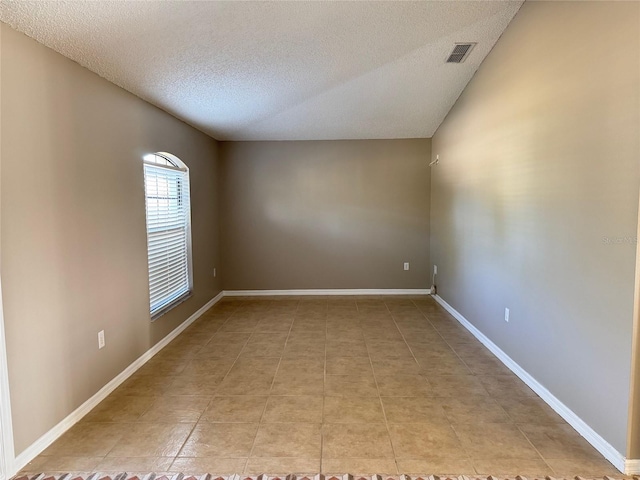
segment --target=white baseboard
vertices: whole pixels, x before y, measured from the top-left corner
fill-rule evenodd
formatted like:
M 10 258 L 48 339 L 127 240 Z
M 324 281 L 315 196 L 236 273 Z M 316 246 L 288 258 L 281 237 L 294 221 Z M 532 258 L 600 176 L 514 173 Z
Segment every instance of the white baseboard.
M 623 473 L 630 468 L 636 468 L 636 472 L 640 466 L 640 460 L 628 460 L 585 422 L 512 359 L 486 336 L 438 295 L 434 295 L 435 300 L 484 345 L 506 366 L 537 394 L 557 413 L 566 421 L 612 464 Z M 632 463 L 630 467 L 626 462 Z
M 367 295 L 426 295 L 430 293 L 430 289 L 292 289 L 288 290 L 225 290 L 224 295 L 229 297 L 244 296 L 334 296 Z
M 625 463 L 625 472 L 623 472 L 627 475 L 640 475 L 640 459 L 627 459 Z
M 133 374 L 195 321 L 204 313 L 224 297 L 224 292 L 220 292 L 217 296 L 208 302 L 154 346 L 142 355 L 89 399 L 17 456 L 11 466 L 12 470 L 8 474 L 6 478 L 10 478 L 17 473 L 96 406 Z

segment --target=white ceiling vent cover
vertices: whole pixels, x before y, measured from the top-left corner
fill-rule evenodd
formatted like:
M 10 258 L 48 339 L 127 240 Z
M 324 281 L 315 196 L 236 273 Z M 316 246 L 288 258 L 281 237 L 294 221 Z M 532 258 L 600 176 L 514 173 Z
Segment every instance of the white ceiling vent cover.
M 460 63 L 464 62 L 473 48 L 477 43 L 456 43 L 453 50 L 445 62 L 450 63 Z

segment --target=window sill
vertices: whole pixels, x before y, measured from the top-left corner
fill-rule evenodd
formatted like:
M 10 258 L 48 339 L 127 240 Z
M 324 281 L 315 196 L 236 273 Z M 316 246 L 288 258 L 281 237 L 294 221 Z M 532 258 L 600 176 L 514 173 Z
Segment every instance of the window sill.
M 193 293 L 190 289 L 189 291 L 185 293 L 158 311 L 151 315 L 151 322 L 153 322 L 170 311 L 171 310 L 176 307 L 180 304 L 192 297 Z

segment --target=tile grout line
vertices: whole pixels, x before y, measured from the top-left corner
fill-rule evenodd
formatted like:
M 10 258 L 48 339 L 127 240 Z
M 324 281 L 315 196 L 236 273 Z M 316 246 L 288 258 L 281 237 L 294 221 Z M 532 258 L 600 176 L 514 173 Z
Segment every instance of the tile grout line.
M 394 458 L 394 462 L 396 469 L 396 474 L 400 474 L 400 470 L 398 462 L 398 458 L 395 449 L 394 443 L 391 436 L 389 424 L 386 414 L 386 412 L 382 398 L 374 368 L 373 363 L 369 349 L 369 345 L 367 344 L 367 348 L 369 359 L 371 366 L 372 372 L 378 393 L 378 399 L 383 413 L 384 421 Z M 383 302 L 397 330 L 399 331 L 396 324 L 390 309 L 385 300 L 383 298 Z M 365 337 L 365 344 L 367 342 Z
M 244 474 L 248 474 L 247 470 L 254 451 L 260 429 L 271 395 L 280 366 L 284 357 L 288 341 L 295 322 L 297 309 L 299 308 L 299 300 L 296 306 L 296 312 L 294 312 L 293 319 L 289 328 L 282 353 L 280 356 L 269 390 L 267 394 L 267 399 L 263 408 L 261 416 L 257 423 L 257 427 L 253 442 L 245 463 L 243 471 Z
M 170 471 L 182 452 L 186 444 L 191 437 L 202 417 L 206 411 L 212 403 L 216 395 L 218 386 L 216 386 L 216 392 L 213 393 L 209 402 L 205 408 L 201 413 L 198 418 L 193 427 L 185 439 L 171 463 L 168 468 Z M 231 314 L 227 318 L 220 326 L 216 329 L 211 338 L 200 350 L 205 346 L 209 344 L 214 337 L 227 322 L 232 318 L 234 313 L 238 310 L 239 307 L 235 307 Z M 241 353 L 245 346 L 241 349 L 229 370 L 225 375 L 218 385 L 220 385 L 235 363 L 239 357 Z M 215 306 L 211 307 L 214 308 Z
M 425 313 L 416 305 L 416 306 L 420 312 L 440 337 L 445 344 L 451 349 L 456 356 L 465 366 L 471 372 L 474 377 L 476 376 L 473 372 L 458 354 L 452 346 L 447 341 L 438 328 L 437 329 L 431 320 L 430 320 L 428 315 Z M 471 463 L 472 467 L 477 475 L 479 474 L 472 456 L 464 445 L 461 439 L 448 416 L 447 416 L 445 410 L 445 416 L 449 422 L 449 426 L 453 432 L 461 447 L 464 452 Z M 486 392 L 486 389 L 483 384 L 483 388 Z

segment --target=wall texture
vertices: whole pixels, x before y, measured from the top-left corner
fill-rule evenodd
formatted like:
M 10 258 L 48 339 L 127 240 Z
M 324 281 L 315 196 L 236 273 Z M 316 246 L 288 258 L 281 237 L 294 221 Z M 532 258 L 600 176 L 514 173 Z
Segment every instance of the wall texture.
M 640 4 L 611 2 L 526 2 L 433 137 L 432 155 L 440 154 L 440 165 L 432 171 L 431 228 L 431 261 L 439 267 L 437 282 L 441 296 L 622 453 L 626 453 L 636 244 L 640 174 L 640 69 L 639 30 Z M 511 321 L 504 322 L 504 307 L 510 307 Z
M 221 192 L 223 272 L 225 290 L 266 289 L 302 289 L 429 288 L 431 280 L 428 276 L 429 226 L 430 139 L 408 140 L 245 142 L 221 143 Z M 410 271 L 403 271 L 404 261 L 410 262 Z
M 220 291 L 220 286 L 211 273 L 218 261 L 217 178 L 217 142 L 9 27 L 2 25 L 1 169 L 1 253 L 4 305 L 16 454 L 20 453 Z M 168 151 L 178 156 L 191 168 L 194 281 L 194 296 L 151 324 L 149 310 L 142 154 L 155 151 Z M 97 349 L 97 331 L 105 329 L 107 345 L 102 351 Z

